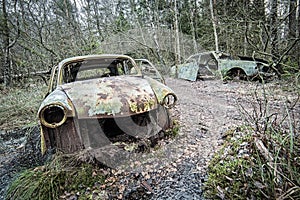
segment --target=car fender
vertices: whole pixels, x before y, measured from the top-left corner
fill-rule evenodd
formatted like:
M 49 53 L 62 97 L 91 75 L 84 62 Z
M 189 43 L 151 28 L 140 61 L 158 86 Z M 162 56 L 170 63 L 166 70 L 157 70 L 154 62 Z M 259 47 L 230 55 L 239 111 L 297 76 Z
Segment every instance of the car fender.
M 219 69 L 223 75 L 227 74 L 231 69 L 240 69 L 244 71 L 247 76 L 253 76 L 257 74 L 258 74 L 258 72 L 257 63 L 252 61 L 248 61 L 230 60 L 221 60 L 220 58 L 218 65 L 219 63 Z
M 74 117 L 75 115 L 75 111 L 72 103 L 64 92 L 59 88 L 58 88 L 55 90 L 44 99 L 38 111 L 38 117 L 40 117 L 41 111 L 41 110 L 47 106 L 54 105 L 59 105 L 65 108 L 67 118 L 68 117 Z
M 174 100 L 172 107 L 177 101 L 177 97 L 173 90 L 167 86 L 149 77 L 145 77 L 145 78 L 149 83 L 151 85 L 152 89 L 153 90 L 155 94 L 159 104 L 164 105 L 165 103 L 166 97 L 171 96 L 175 99 Z

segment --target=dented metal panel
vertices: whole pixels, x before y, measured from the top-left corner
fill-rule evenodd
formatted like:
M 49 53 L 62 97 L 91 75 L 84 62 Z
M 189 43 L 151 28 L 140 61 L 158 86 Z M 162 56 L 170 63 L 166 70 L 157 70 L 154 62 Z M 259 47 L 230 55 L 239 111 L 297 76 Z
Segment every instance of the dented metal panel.
M 80 81 L 67 84 L 61 86 L 75 106 L 78 118 L 109 117 L 127 116 L 148 111 L 157 108 L 157 102 L 154 93 L 146 80 L 140 77 L 122 76 L 110 77 L 98 79 L 93 79 L 84 81 Z
M 49 128 L 42 126 L 41 129 L 41 150 L 43 154 L 46 152 L 47 148 L 56 148 L 60 151 L 66 153 L 72 153 L 80 149 L 84 148 L 80 138 L 80 136 L 76 128 L 75 123 L 75 119 L 73 118 L 68 118 L 68 120 L 60 127 L 52 129 L 53 128 Z
M 190 63 L 186 63 L 178 66 L 177 69 L 178 74 L 178 78 L 184 79 L 192 81 L 195 81 L 197 78 L 199 67 L 196 62 L 192 62 Z
M 168 111 L 171 106 L 175 104 L 177 98 L 173 91 L 163 83 L 163 77 L 157 81 L 149 77 L 142 75 L 141 67 L 138 67 L 132 58 L 124 55 L 89 55 L 64 59 L 53 72 L 50 82 L 51 86 L 48 91 L 48 96 L 44 99 L 38 112 L 41 124 L 41 131 L 42 149 L 43 153 L 48 147 L 57 148 L 66 153 L 72 153 L 85 148 L 95 148 L 111 144 L 111 137 L 126 135 L 137 138 L 148 138 L 167 128 L 171 125 Z M 122 71 L 114 70 L 115 73 L 107 74 L 105 68 L 114 67 Z
M 236 68 L 242 69 L 246 74 L 248 76 L 253 76 L 257 74 L 258 73 L 257 64 L 257 63 L 252 61 L 230 60 L 224 60 L 220 59 L 219 62 L 219 70 L 223 73 L 221 74 L 225 74 L 230 70 Z
M 231 59 L 230 55 L 225 53 L 212 51 L 207 51 L 209 52 L 204 52 L 190 56 L 186 61 L 186 63 L 176 66 L 172 66 L 171 73 L 179 78 L 195 81 L 198 75 L 206 75 L 205 72 L 208 71 L 214 75 L 216 70 L 224 76 L 229 75 L 232 71 L 230 70 L 239 70 L 245 73 L 248 77 L 252 77 L 258 74 L 259 72 L 258 66 L 258 62 L 254 61 L 242 60 L 235 60 Z

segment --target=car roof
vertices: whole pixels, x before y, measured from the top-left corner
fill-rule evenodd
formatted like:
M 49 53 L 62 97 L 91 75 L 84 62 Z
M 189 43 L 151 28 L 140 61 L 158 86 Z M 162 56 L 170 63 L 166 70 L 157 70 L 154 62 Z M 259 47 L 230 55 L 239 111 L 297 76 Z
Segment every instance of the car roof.
M 78 56 L 67 58 L 63 60 L 59 63 L 59 67 L 64 65 L 70 62 L 84 60 L 90 60 L 100 58 L 118 59 L 126 59 L 130 60 L 134 63 L 135 63 L 134 59 L 129 56 L 120 54 L 95 54 L 91 55 L 88 55 Z

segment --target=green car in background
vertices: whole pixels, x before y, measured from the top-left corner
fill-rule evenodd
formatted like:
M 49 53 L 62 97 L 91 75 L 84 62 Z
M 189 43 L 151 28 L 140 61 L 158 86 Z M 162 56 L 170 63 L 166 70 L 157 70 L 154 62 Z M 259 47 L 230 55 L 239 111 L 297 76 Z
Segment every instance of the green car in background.
M 188 58 L 183 64 L 171 67 L 171 74 L 175 77 L 192 81 L 196 81 L 196 79 L 206 76 L 214 76 L 221 75 L 222 79 L 225 80 L 229 78 L 248 79 L 260 78 L 271 75 L 267 73 L 269 68 L 269 64 L 265 61 L 261 59 L 255 59 L 251 57 L 240 56 L 240 60 L 235 60 L 230 57 L 230 55 L 222 52 L 209 51 L 193 55 Z

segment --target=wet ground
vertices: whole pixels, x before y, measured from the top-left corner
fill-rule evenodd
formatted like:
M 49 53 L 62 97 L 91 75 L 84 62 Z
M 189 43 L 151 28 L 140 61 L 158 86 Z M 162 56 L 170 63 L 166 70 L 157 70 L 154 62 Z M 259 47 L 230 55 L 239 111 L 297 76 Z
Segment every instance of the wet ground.
M 0 199 L 4 199 L 5 192 L 9 183 L 11 182 L 18 172 L 36 166 L 43 164 L 45 158 L 41 157 L 39 142 L 39 132 L 38 127 L 32 127 L 28 128 L 24 128 L 19 130 L 8 131 L 4 132 L 4 131 L 0 132 Z

